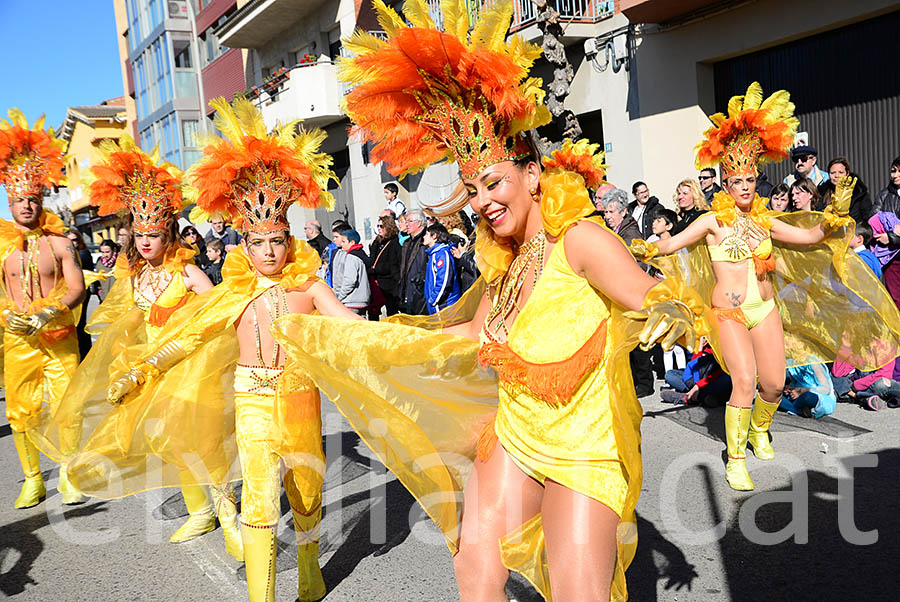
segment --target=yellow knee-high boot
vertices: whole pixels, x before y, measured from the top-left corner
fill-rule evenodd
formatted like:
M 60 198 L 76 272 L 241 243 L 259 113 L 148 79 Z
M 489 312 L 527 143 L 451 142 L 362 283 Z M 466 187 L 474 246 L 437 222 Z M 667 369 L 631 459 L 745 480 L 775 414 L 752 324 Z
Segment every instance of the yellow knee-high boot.
M 208 487 L 195 484 L 193 477 L 188 471 L 182 471 L 180 477 L 182 484 L 181 491 L 190 516 L 186 522 L 172 535 L 169 542 L 176 543 L 188 541 L 215 529 L 216 517 Z
M 65 464 L 60 464 L 59 473 L 59 477 L 57 489 L 61 495 L 62 503 L 68 505 L 81 504 L 87 499 L 73 484 L 69 482 L 67 474 L 67 468 Z
M 740 408 L 730 405 L 726 405 L 725 416 L 726 439 L 727 445 L 728 461 L 726 465 L 726 478 L 729 484 L 733 489 L 743 491 L 755 489 L 746 466 L 746 451 L 751 412 L 751 408 Z
M 321 517 L 321 497 L 315 504 L 315 510 L 308 514 L 304 514 L 292 509 L 293 518 L 298 547 L 297 557 L 298 569 L 298 596 L 299 602 L 313 602 L 324 597 L 327 591 L 318 561 L 319 551 L 318 547 L 319 531 L 319 525 Z
M 771 403 L 764 401 L 761 397 L 757 395 L 754 404 L 750 420 L 750 428 L 748 438 L 750 444 L 756 457 L 763 460 L 770 460 L 775 457 L 774 450 L 771 445 L 768 432 L 770 426 L 774 419 L 779 403 Z
M 230 484 L 222 487 L 214 486 L 210 487 L 218 519 L 224 535 L 226 551 L 233 557 L 240 562 L 244 561 L 242 538 L 240 530 L 237 524 L 237 517 L 236 500 L 233 488 Z
M 20 509 L 32 507 L 38 504 L 46 494 L 46 490 L 40 468 L 40 457 L 39 452 L 32 442 L 27 438 L 26 433 L 13 431 L 13 439 L 25 477 L 25 481 L 15 502 L 15 508 Z
M 274 594 L 275 586 L 277 546 L 274 526 L 251 526 L 242 523 L 241 528 L 248 592 L 250 602 L 274 602 L 275 598 Z

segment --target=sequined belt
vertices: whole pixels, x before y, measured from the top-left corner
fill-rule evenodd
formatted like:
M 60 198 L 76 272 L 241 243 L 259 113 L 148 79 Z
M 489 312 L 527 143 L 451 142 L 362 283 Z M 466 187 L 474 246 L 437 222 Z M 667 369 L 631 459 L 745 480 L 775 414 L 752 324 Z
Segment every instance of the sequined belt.
M 278 386 L 279 381 L 284 371 L 282 368 L 271 368 L 259 366 L 250 366 L 241 364 L 237 364 L 235 371 L 235 375 L 234 388 L 236 393 L 249 393 L 269 395 L 274 395 Z

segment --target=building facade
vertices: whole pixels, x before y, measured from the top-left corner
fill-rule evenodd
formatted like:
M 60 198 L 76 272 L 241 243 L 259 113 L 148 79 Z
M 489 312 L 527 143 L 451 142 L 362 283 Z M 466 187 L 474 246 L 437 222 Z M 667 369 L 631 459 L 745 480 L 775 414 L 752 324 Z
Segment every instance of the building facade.
M 91 207 L 86 180 L 89 168 L 99 160 L 97 149 L 104 140 L 117 139 L 124 134 L 129 134 L 126 101 L 123 96 L 105 101 L 99 105 L 70 107 L 67 111 L 66 117 L 58 133 L 59 138 L 68 142 L 65 168 L 68 184 L 66 188 L 60 188 L 56 198 L 51 200 L 53 208 L 63 215 L 65 221 L 77 227 L 87 238 L 87 242 L 97 245 L 105 238 L 116 240 L 116 231 L 123 221 L 118 215 L 98 216 L 96 207 Z
M 900 148 L 900 129 L 891 126 L 900 112 L 900 80 L 886 76 L 890 41 L 900 18 L 895 3 L 885 0 L 862 3 L 823 3 L 807 0 L 785 3 L 774 0 L 550 0 L 560 14 L 567 57 L 573 71 L 565 107 L 578 116 L 586 136 L 606 148 L 610 181 L 628 191 L 637 179 L 647 182 L 652 192 L 671 208 L 675 184 L 686 177 L 696 177 L 693 148 L 709 125 L 708 114 L 725 109 L 729 96 L 742 93 L 752 81 L 760 81 L 767 93 L 784 87 L 792 92 L 802 130 L 819 150 L 821 166 L 834 156 L 846 156 L 872 190 L 883 186 L 890 161 Z M 335 213 L 299 211 L 291 217 L 294 234 L 300 234 L 303 221 L 314 216 L 326 225 L 339 216 L 348 218 L 366 239 L 371 239 L 378 212 L 384 207 L 383 186 L 394 179 L 379 166 L 369 163 L 367 147 L 348 137 L 348 122 L 339 109 L 346 89 L 337 81 L 334 62 L 343 52 L 341 40 L 358 27 L 373 32 L 380 28 L 368 0 L 239 0 L 203 23 L 218 48 L 243 49 L 245 95 L 259 105 L 269 126 L 300 118 L 305 127 L 322 127 L 328 135 L 324 150 L 332 155 L 341 186 L 333 190 L 338 202 Z M 455 165 L 439 165 L 399 182 L 402 199 L 410 206 L 432 204 L 448 197 L 457 182 Z M 514 0 L 513 33 L 540 44 L 539 11 L 532 0 Z M 553 66 L 541 58 L 534 70 L 548 85 L 554 78 Z M 771 180 L 781 179 L 792 167 L 785 162 L 767 169 Z M 488 0 L 469 0 L 469 10 L 474 16 Z M 439 0 L 429 0 L 436 18 Z M 556 127 L 541 132 L 552 138 Z M 875 57 L 863 63 L 861 56 Z

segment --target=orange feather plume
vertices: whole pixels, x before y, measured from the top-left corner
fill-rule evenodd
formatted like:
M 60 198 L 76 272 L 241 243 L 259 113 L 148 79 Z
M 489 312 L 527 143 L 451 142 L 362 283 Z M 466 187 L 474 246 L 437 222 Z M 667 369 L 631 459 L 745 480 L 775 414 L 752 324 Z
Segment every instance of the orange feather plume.
M 0 120 L 0 183 L 6 186 L 10 197 L 34 195 L 41 195 L 44 188 L 53 184 L 62 185 L 66 180 L 63 171 L 65 166 L 64 157 L 66 142 L 55 137 L 52 128 L 45 130 L 43 126 L 44 119 L 42 115 L 31 128 L 24 116 L 17 108 L 9 109 L 9 121 Z

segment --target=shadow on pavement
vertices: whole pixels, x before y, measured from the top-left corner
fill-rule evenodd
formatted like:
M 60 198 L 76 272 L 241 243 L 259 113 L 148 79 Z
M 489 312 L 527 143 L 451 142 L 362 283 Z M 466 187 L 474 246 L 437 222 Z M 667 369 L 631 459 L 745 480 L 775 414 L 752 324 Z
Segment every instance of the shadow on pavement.
M 739 501 L 741 511 L 731 523 L 718 547 L 733 602 L 757 602 L 762 599 L 790 600 L 794 602 L 833 600 L 896 600 L 900 581 L 900 573 L 894 569 L 900 557 L 900 514 L 896 505 L 900 492 L 900 449 L 886 449 L 879 452 L 839 459 L 839 479 L 818 470 L 793 474 L 792 487 L 757 493 Z M 766 545 L 757 537 L 750 538 L 740 529 L 739 514 L 746 514 L 744 521 L 774 539 Z M 864 541 L 866 532 L 873 536 L 876 529 L 877 540 L 869 542 Z M 803 476 L 808 482 L 808 492 L 804 491 Z
M 44 544 L 35 532 L 49 525 L 48 513 L 43 511 L 4 526 L 0 530 L 0 591 L 5 597 L 24 593 L 27 585 L 36 583 L 30 575 L 33 564 L 44 548 Z M 67 510 L 62 513 L 65 519 L 83 517 L 106 511 L 108 502 L 103 501 Z

